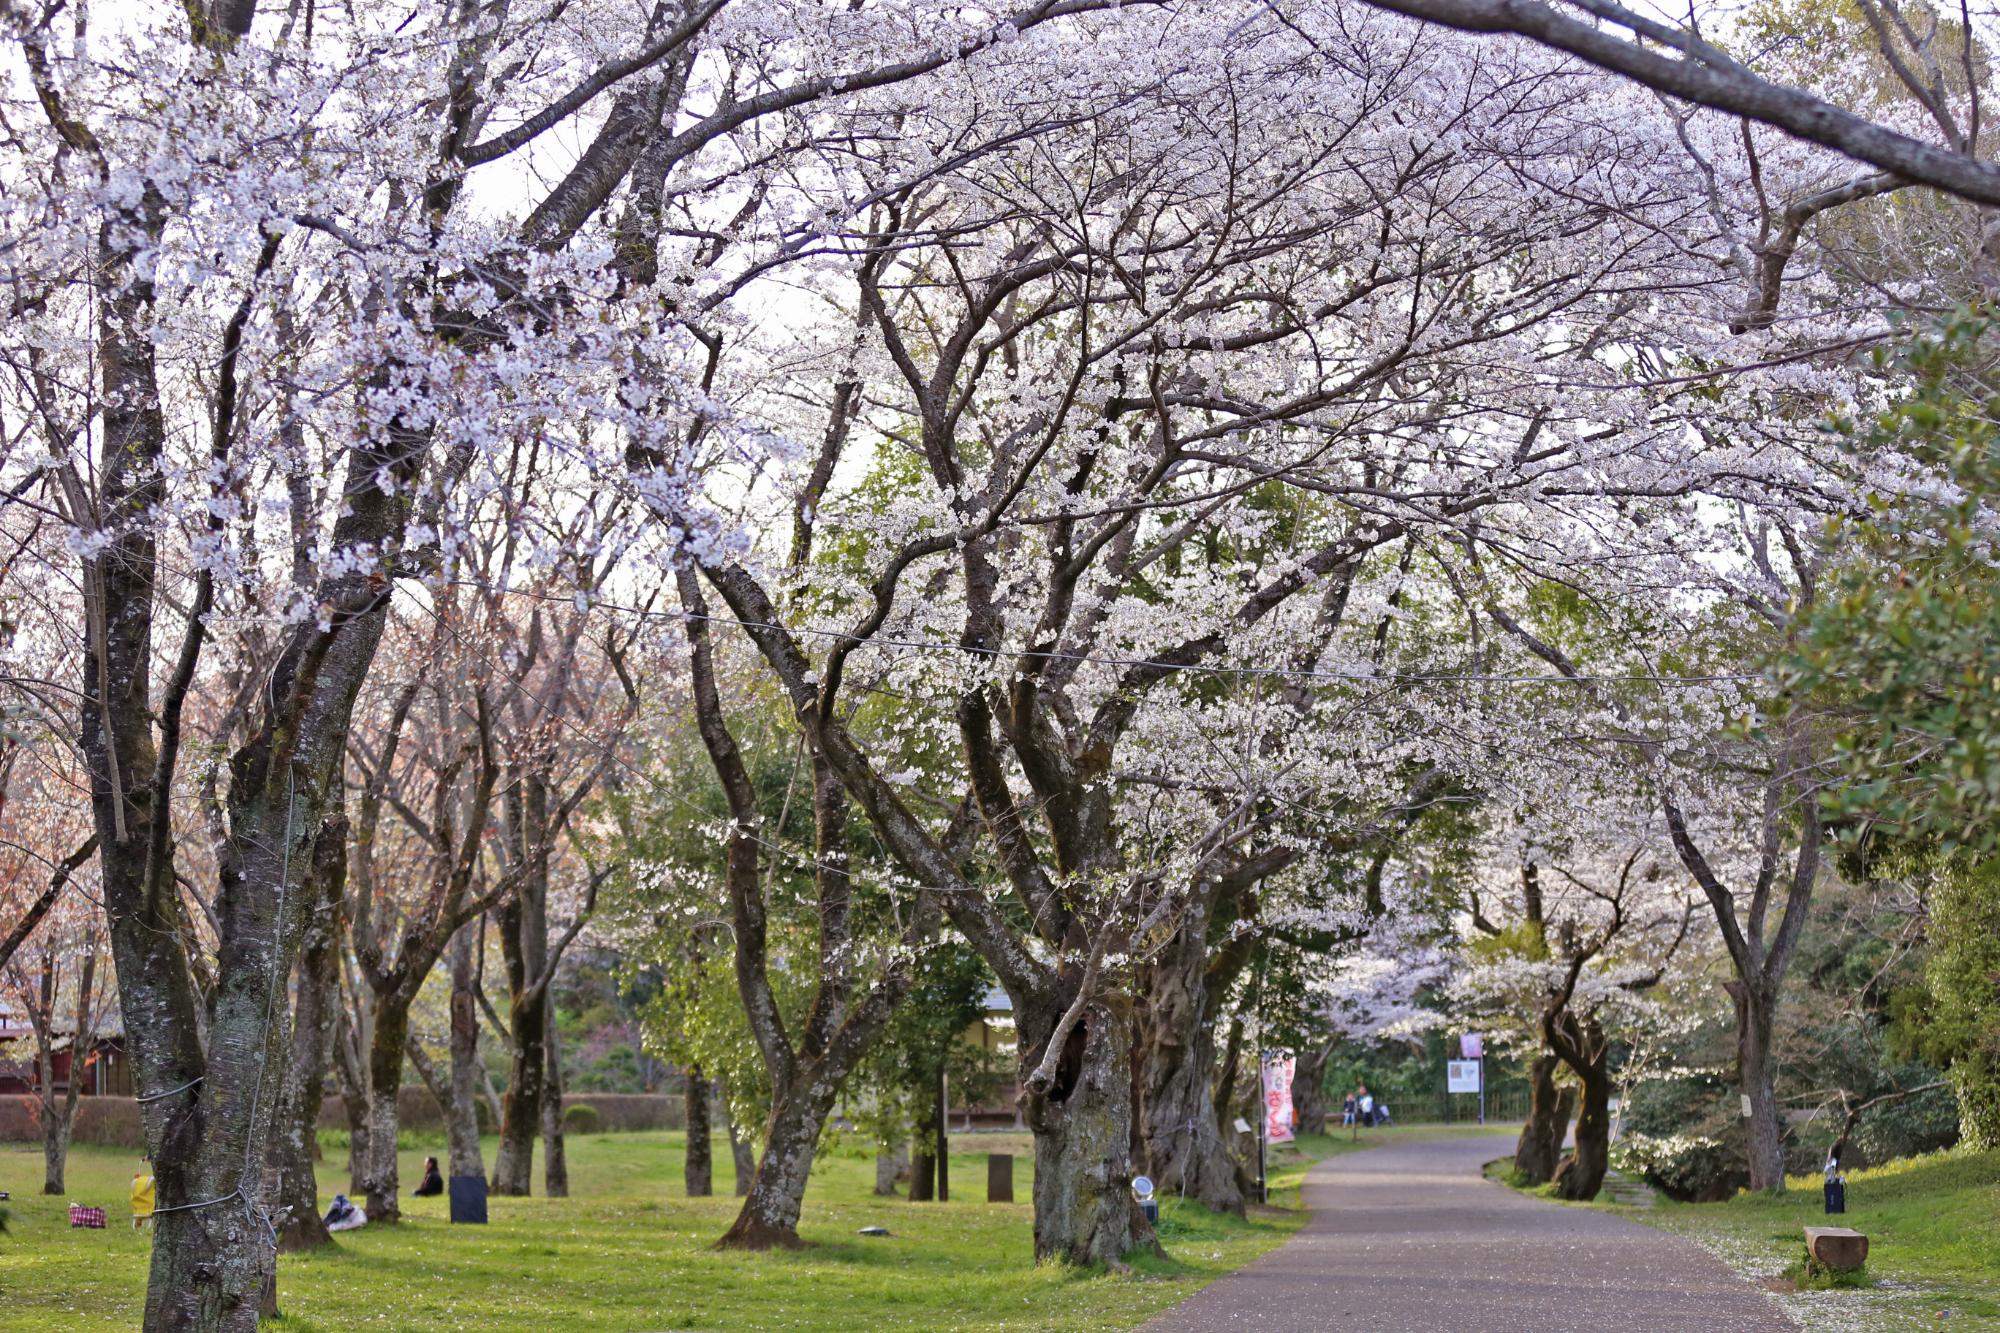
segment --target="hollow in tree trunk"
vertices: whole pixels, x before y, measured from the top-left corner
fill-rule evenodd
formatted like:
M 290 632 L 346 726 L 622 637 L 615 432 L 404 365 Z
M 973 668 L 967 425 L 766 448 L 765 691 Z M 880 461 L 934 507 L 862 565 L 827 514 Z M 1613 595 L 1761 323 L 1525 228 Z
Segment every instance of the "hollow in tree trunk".
M 1039 1089 L 1026 1077 L 1036 1070 L 1067 1004 L 1030 1002 L 1019 1006 L 1024 1117 L 1035 1138 L 1034 1242 L 1036 1259 L 1088 1266 L 1122 1266 L 1124 1257 L 1137 1248 L 1159 1248 L 1132 1192 L 1133 1105 L 1129 1015 L 1111 998 L 1100 998 L 1086 1004 L 1065 1038 L 1051 1083 Z
M 712 1131 L 709 1110 L 710 1085 L 696 1066 L 689 1069 L 685 1076 L 684 1101 L 686 1129 L 686 1148 L 684 1160 L 684 1186 L 688 1197 L 709 1197 L 713 1194 Z

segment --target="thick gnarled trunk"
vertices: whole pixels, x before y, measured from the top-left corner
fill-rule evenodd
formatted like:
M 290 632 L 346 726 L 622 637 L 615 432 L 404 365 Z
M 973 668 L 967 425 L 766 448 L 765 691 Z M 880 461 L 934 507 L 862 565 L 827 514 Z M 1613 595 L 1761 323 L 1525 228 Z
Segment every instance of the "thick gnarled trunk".
M 1560 1061 L 1555 1054 L 1544 1052 L 1534 1058 L 1529 1069 L 1531 1098 L 1528 1117 L 1518 1138 L 1513 1161 L 1515 1174 L 1522 1182 L 1536 1185 L 1545 1184 L 1555 1177 L 1575 1099 L 1574 1090 L 1557 1086 L 1555 1078 Z
M 1579 1071 L 1580 1090 L 1573 1148 L 1555 1172 L 1554 1184 L 1558 1196 L 1571 1201 L 1585 1201 L 1595 1198 L 1600 1190 L 1608 1167 L 1610 1079 L 1605 1056 L 1601 1054 Z
M 1122 1266 L 1125 1256 L 1140 1247 L 1157 1249 L 1157 1243 L 1132 1191 L 1133 1100 L 1129 1016 L 1107 998 L 1089 1002 L 1066 1036 L 1051 1085 L 1036 1091 L 1024 1078 L 1023 1115 L 1035 1138 L 1034 1245 L 1037 1262 L 1055 1261 L 1084 1266 Z M 1053 1012 L 1036 1013 L 1036 1006 L 1021 1006 L 1023 1074 L 1037 1067 L 1057 1024 Z
M 1246 1197 L 1239 1163 L 1217 1130 L 1218 1116 L 1210 1085 L 1216 1062 L 1215 1036 L 1202 969 L 1204 951 L 1195 951 L 1192 961 L 1155 968 L 1135 990 L 1142 996 L 1136 1026 L 1138 1035 L 1133 1055 L 1143 1169 L 1163 1196 L 1186 1197 L 1214 1210 L 1244 1215 Z
M 1250 1183 L 1228 1137 L 1219 1131 L 1230 1117 L 1216 1105 L 1213 1089 L 1217 1062 L 1215 1016 L 1249 955 L 1246 942 L 1213 952 L 1208 943 L 1211 918 L 1227 887 L 1218 880 L 1197 883 L 1184 918 L 1168 947 L 1153 962 L 1139 970 L 1132 987 L 1134 1002 L 1133 1083 L 1136 1090 L 1140 1164 L 1162 1195 L 1190 1199 L 1216 1211 L 1243 1216 Z

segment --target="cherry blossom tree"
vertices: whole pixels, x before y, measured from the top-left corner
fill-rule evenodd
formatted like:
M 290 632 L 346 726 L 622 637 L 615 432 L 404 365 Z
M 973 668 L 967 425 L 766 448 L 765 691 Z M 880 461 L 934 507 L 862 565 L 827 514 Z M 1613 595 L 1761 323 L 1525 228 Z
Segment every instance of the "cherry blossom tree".
M 1688 943 L 1699 902 L 1676 859 L 1658 811 L 1641 800 L 1600 792 L 1563 799 L 1562 780 L 1544 773 L 1534 787 L 1537 805 L 1558 818 L 1529 812 L 1492 836 L 1468 896 L 1477 965 L 1453 979 L 1460 1001 L 1487 1015 L 1527 1015 L 1532 1026 L 1531 1109 L 1514 1158 L 1518 1175 L 1537 1183 L 1553 1179 L 1562 1198 L 1595 1198 L 1608 1165 L 1613 1042 L 1643 1024 L 1653 994 Z M 1554 1087 L 1554 1060 L 1565 1066 L 1578 1087 L 1574 1100 Z M 1643 797 L 1642 775 L 1612 769 L 1612 780 Z M 1557 1160 L 1574 1104 L 1575 1138 L 1567 1158 Z
M 815 345 L 782 355 L 789 380 L 813 356 L 835 367 L 803 414 L 795 392 L 769 411 L 820 446 L 778 485 L 799 521 L 870 533 L 861 569 L 776 563 L 714 539 L 714 522 L 664 501 L 652 481 L 676 456 L 653 446 L 629 452 L 638 484 L 781 683 L 810 746 L 1015 996 L 1029 1124 L 1038 1131 L 1038 1254 L 1103 1262 L 1145 1239 L 1129 1205 L 1131 970 L 1185 923 L 1201 939 L 1217 892 L 1289 860 L 1271 809 L 1318 805 L 1344 813 L 1322 836 L 1338 836 L 1398 796 L 1382 764 L 1360 779 L 1340 743 L 1359 749 L 1389 731 L 1390 710 L 1370 709 L 1374 620 L 1349 620 L 1350 602 L 1386 598 L 1404 550 L 1466 598 L 1464 547 L 1564 573 L 1582 545 L 1614 541 L 1667 562 L 1650 518 L 1708 495 L 1786 504 L 1807 473 L 1798 437 L 1759 462 L 1707 446 L 1704 432 L 1756 418 L 1757 373 L 1709 401 L 1674 394 L 1672 367 L 1727 357 L 1738 294 L 1712 267 L 1686 265 L 1685 236 L 1709 232 L 1699 177 L 1656 104 L 1510 48 L 1516 64 L 1340 7 L 1306 7 L 1282 21 L 1218 11 L 1199 41 L 1229 57 L 1133 92 L 1113 138 L 1101 116 L 1075 136 L 1041 135 L 1017 157 L 986 155 L 957 174 L 875 199 L 890 221 L 856 233 L 855 292 Z M 950 780 L 926 784 L 878 756 L 907 742 L 857 731 L 839 701 L 848 677 L 940 702 L 922 721 L 938 754 L 957 750 Z M 1496 630 L 1478 608 L 1451 636 L 1413 645 L 1413 671 L 1483 678 Z M 1311 706 L 1251 728 L 1241 693 L 1212 683 L 1247 671 L 1296 672 Z M 1010 885 L 1005 906 L 961 866 L 965 793 L 978 809 L 981 852 Z M 1431 731 L 1410 754 L 1470 767 L 1484 757 Z M 827 486 L 865 439 L 871 478 L 847 497 Z M 1658 393 L 1635 392 L 1632 367 L 1660 368 Z M 1526 118 L 1521 98 L 1546 99 L 1563 113 Z M 1810 356 L 1824 330 L 1807 330 L 1787 355 Z M 1401 227 L 1416 216 L 1450 219 L 1441 233 Z M 700 624 L 724 613 L 687 598 Z
M 1091 3 L 1040 3 L 999 21 L 921 5 L 841 16 L 783 3 L 728 8 L 713 0 L 577 24 L 547 12 L 442 4 L 415 15 L 374 7 L 260 12 L 253 3 L 137 9 L 91 26 L 83 10 L 6 11 L 12 43 L 10 193 L 38 205 L 9 213 L 5 246 L 23 408 L 47 426 L 23 479 L 71 531 L 83 597 L 81 745 L 92 777 L 108 922 L 161 1195 L 147 1327 L 251 1327 L 270 1254 L 258 1154 L 280 1097 L 284 987 L 305 913 L 302 881 L 337 791 L 351 709 L 375 657 L 398 582 L 449 570 L 455 497 L 490 482 L 493 440 L 553 420 L 580 432 L 622 417 L 605 351 L 660 345 L 659 364 L 675 364 L 672 299 L 629 297 L 610 263 L 622 217 L 627 240 L 657 226 L 665 178 L 724 136 L 839 93 L 910 79 Z M 174 800 L 189 697 L 201 679 L 217 613 L 250 607 L 281 615 L 276 645 L 235 731 L 219 837 L 214 1018 L 204 1019 L 172 865 Z M 306 500 L 318 466 L 342 478 L 316 514 Z M 576 126 L 583 151 L 550 150 L 553 129 Z M 243 547 L 222 539 L 244 529 L 267 539 Z M 179 616 L 178 648 L 154 653 Z

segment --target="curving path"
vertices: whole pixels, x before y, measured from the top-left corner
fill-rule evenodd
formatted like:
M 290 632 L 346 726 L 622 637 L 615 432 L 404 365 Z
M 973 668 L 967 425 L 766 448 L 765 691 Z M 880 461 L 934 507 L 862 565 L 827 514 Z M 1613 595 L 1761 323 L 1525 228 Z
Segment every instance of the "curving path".
M 1220 1329 L 1394 1333 L 1487 1330 L 1515 1333 L 1759 1333 L 1793 1328 L 1767 1297 L 1695 1244 L 1623 1218 L 1530 1198 L 1482 1177 L 1482 1164 L 1506 1152 L 1507 1140 L 1486 1137 L 1390 1146 L 1333 1158 L 1312 1169 L 1303 1192 L 1313 1217 L 1286 1245 L 1213 1284 L 1144 1327 L 1157 1333 L 1200 1333 Z

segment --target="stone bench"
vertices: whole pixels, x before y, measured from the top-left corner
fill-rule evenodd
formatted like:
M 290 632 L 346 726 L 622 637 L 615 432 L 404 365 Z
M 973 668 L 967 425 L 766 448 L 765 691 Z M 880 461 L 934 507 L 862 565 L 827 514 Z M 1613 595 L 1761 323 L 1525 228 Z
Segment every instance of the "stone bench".
M 1814 1261 L 1830 1269 L 1849 1271 L 1861 1268 L 1865 1264 L 1870 1244 L 1866 1235 L 1846 1227 L 1804 1227 L 1807 1251 Z

